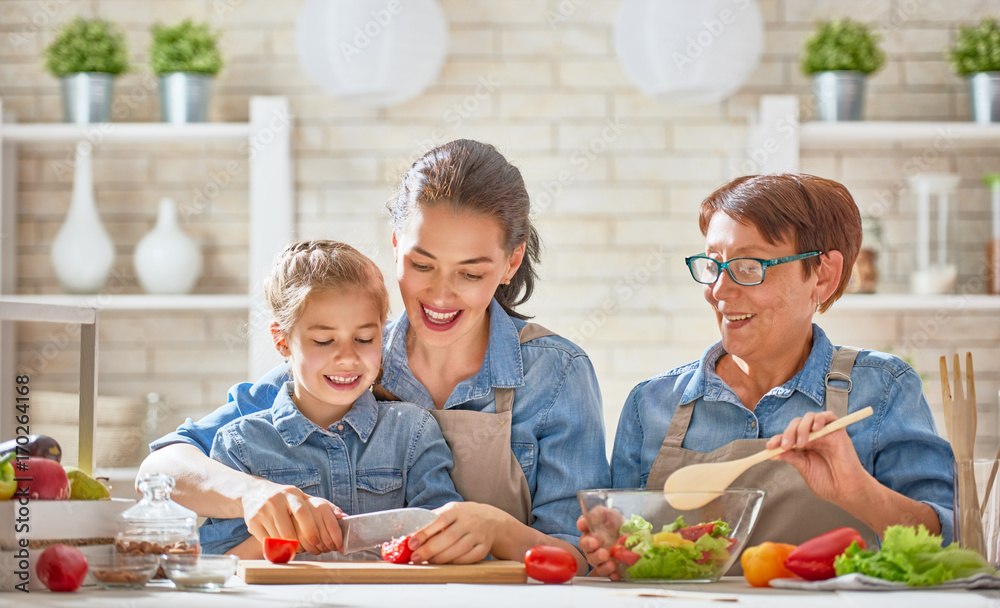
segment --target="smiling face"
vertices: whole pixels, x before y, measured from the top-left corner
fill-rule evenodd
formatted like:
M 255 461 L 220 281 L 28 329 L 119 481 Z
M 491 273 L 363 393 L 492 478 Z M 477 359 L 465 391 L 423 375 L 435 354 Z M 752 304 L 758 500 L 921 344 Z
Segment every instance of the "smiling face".
M 705 299 L 714 309 L 720 329 L 723 345 L 727 352 L 745 361 L 763 363 L 779 359 L 791 352 L 796 352 L 812 340 L 811 324 L 818 296 L 823 300 L 828 294 L 824 272 L 813 272 L 808 278 L 804 274 L 801 260 L 767 268 L 763 283 L 753 286 L 743 286 L 736 283 L 724 271 L 714 285 L 703 285 Z M 706 233 L 706 254 L 720 262 L 739 257 L 771 259 L 800 253 L 787 241 L 771 244 L 751 225 L 741 224 L 725 213 L 714 213 Z
M 504 251 L 502 227 L 496 220 L 486 215 L 453 210 L 449 204 L 421 205 L 416 208 L 401 231 L 394 231 L 393 236 L 397 275 L 400 290 L 411 328 L 422 343 L 435 347 L 449 346 L 463 339 L 473 340 L 487 330 L 487 311 L 498 285 L 513 277 L 523 257 L 524 245 L 517 247 L 511 255 Z
M 382 318 L 369 296 L 358 290 L 344 292 L 323 292 L 310 294 L 304 303 L 301 315 L 287 333 L 271 327 L 278 352 L 290 359 L 295 385 L 294 403 L 309 420 L 325 428 L 343 417 L 357 398 L 373 384 L 380 368 L 381 352 Z

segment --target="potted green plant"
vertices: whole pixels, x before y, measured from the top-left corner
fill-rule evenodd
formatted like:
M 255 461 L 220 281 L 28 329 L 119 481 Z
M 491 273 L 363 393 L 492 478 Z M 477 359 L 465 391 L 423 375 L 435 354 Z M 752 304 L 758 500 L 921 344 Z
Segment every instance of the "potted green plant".
M 960 26 L 954 44 L 946 53 L 955 74 L 966 79 L 969 84 L 970 104 L 974 120 L 981 123 L 1000 122 L 1000 24 L 996 18 L 983 18 L 977 26 Z
M 161 108 L 163 120 L 171 123 L 204 122 L 207 118 L 207 110 L 211 81 L 222 68 L 223 62 L 218 46 L 219 33 L 211 30 L 208 23 L 196 23 L 189 19 L 170 26 L 157 23 L 152 29 L 152 41 L 149 51 L 150 61 L 153 72 L 159 77 L 161 90 Z
M 880 36 L 867 25 L 847 19 L 818 22 L 815 32 L 805 41 L 801 63 L 802 73 L 813 78 L 813 88 L 817 103 L 819 119 L 824 121 L 861 120 L 866 77 L 881 68 L 885 62 L 885 54 L 879 46 Z
M 61 80 L 64 115 L 66 121 L 77 123 L 105 122 L 110 120 L 113 78 L 129 70 L 127 46 L 124 34 L 111 22 L 99 18 L 87 19 L 79 16 L 63 26 L 44 52 L 45 64 L 49 72 Z

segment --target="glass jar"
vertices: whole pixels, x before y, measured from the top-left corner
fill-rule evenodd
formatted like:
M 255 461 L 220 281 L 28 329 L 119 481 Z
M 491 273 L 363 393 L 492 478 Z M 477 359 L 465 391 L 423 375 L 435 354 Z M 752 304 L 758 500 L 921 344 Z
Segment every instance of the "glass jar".
M 871 294 L 876 292 L 880 276 L 879 267 L 879 260 L 882 249 L 881 228 L 878 219 L 870 217 L 862 217 L 862 241 L 858 256 L 854 263 L 851 276 L 846 289 L 847 293 Z
M 160 473 L 152 473 L 141 476 L 138 486 L 143 496 L 139 502 L 119 515 L 115 548 L 116 552 L 132 554 L 198 554 L 200 550 L 196 513 L 179 505 L 169 498 L 174 485 L 174 479 L 168 475 Z

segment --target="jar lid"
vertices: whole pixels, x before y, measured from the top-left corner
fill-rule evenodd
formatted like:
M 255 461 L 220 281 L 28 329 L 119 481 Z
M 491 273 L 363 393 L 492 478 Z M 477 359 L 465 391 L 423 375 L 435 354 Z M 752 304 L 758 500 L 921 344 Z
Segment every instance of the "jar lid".
M 188 522 L 195 523 L 198 515 L 193 511 L 182 506 L 170 499 L 170 495 L 175 483 L 171 476 L 161 473 L 150 473 L 142 476 L 139 480 L 138 486 L 143 498 L 135 505 L 121 513 L 118 518 L 119 522 L 133 522 L 137 521 L 148 522 L 171 520 L 181 520 Z

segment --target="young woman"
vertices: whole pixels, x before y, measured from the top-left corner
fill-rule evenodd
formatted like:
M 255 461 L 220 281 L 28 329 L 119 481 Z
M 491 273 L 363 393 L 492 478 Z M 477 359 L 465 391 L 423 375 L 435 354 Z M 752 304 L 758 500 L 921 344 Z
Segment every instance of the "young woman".
M 521 174 L 491 145 L 459 139 L 428 152 L 405 173 L 395 199 L 389 202 L 398 285 L 407 311 L 386 326 L 383 344 L 383 373 L 376 394 L 417 404 L 434 414 L 453 453 L 455 486 L 465 499 L 439 509 L 439 518 L 411 541 L 415 559 L 438 563 L 479 561 L 489 553 L 499 558 L 522 559 L 526 549 L 538 544 L 561 545 L 577 555 L 582 573 L 587 566 L 576 548 L 577 490 L 609 486 L 600 392 L 592 364 L 580 347 L 526 320 L 514 309 L 528 300 L 534 287 L 540 242 L 529 218 L 530 204 Z M 219 427 L 232 419 L 269 407 L 288 370 L 280 366 L 255 384 L 234 386 L 228 404 L 197 423 L 188 421 L 175 432 L 155 442 L 140 472 L 163 471 L 176 477 L 175 499 L 205 516 L 244 517 L 254 537 L 280 536 L 304 540 L 306 550 L 317 553 L 336 549 L 327 531 L 316 525 L 309 502 L 294 486 L 284 486 L 217 467 L 205 455 Z
M 271 332 L 277 351 L 289 360 L 293 378 L 279 390 L 270 408 L 231 421 L 218 430 L 209 455 L 215 460 L 250 475 L 295 486 L 305 492 L 320 519 L 315 523 L 330 531 L 334 544 L 340 546 L 338 518 L 344 510 L 353 514 L 405 507 L 435 508 L 460 499 L 450 476 L 452 456 L 437 425 L 426 410 L 401 402 L 377 402 L 369 390 L 380 372 L 382 332 L 389 309 L 389 299 L 381 272 L 373 262 L 349 245 L 325 240 L 294 242 L 279 256 L 264 283 L 265 298 L 272 316 Z M 210 518 L 199 528 L 202 550 L 207 553 L 231 553 L 246 559 L 263 559 L 261 541 L 251 536 L 243 518 Z

